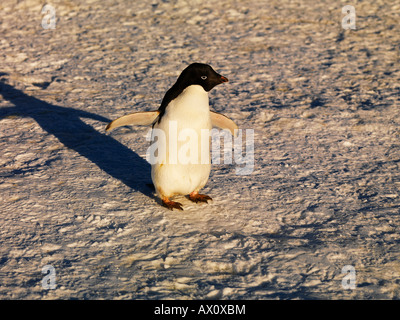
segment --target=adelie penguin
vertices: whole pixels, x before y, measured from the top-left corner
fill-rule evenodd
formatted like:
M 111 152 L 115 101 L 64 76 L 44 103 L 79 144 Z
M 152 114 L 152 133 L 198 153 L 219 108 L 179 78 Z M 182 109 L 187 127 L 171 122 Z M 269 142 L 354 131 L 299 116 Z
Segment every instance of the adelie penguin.
M 209 132 L 214 127 L 229 130 L 233 135 L 238 127 L 233 121 L 221 114 L 210 111 L 208 92 L 216 86 L 229 81 L 227 78 L 217 73 L 210 65 L 199 63 L 193 63 L 183 70 L 176 82 L 166 93 L 158 110 L 147 112 L 137 112 L 123 116 L 109 123 L 106 129 L 108 131 L 120 126 L 131 125 L 153 126 L 152 136 L 160 129 L 165 135 L 164 147 L 165 155 L 159 162 L 152 163 L 151 176 L 156 191 L 161 200 L 163 205 L 171 210 L 176 209 L 183 210 L 181 203 L 172 201 L 170 198 L 176 195 L 187 195 L 192 202 L 206 202 L 213 199 L 207 195 L 198 193 L 207 183 L 211 168 L 209 143 L 205 154 L 201 147 L 205 145 L 200 141 L 203 132 Z M 189 130 L 197 138 L 189 140 L 194 150 L 195 159 L 191 158 L 191 161 L 181 161 L 180 157 L 170 154 L 184 146 L 185 142 L 171 136 L 171 132 L 176 132 L 178 137 Z M 171 146 L 176 146 L 176 150 L 172 150 Z M 170 141 L 175 138 L 176 142 Z

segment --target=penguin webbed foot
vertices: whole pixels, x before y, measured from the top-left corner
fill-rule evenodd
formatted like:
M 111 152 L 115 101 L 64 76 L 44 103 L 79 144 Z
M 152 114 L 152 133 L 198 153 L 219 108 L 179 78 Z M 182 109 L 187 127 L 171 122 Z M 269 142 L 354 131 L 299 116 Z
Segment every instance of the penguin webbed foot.
M 189 194 L 189 199 L 195 203 L 202 202 L 208 203 L 208 200 L 212 200 L 212 198 L 207 195 L 203 194 L 199 194 L 198 192 L 191 192 L 193 193 Z
M 183 211 L 182 205 L 181 203 L 172 201 L 167 198 L 163 198 L 162 201 L 163 206 L 167 208 L 172 211 L 173 209 L 177 209 Z

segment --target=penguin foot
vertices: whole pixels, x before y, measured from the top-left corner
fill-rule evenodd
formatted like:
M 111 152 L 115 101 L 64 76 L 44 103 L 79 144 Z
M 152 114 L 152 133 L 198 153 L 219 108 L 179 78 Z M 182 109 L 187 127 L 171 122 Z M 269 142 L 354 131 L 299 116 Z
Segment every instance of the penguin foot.
M 170 210 L 177 209 L 183 211 L 182 205 L 181 203 L 172 201 L 165 197 L 163 199 L 162 197 L 162 202 L 163 206 L 164 206 Z
M 208 200 L 212 200 L 212 198 L 207 195 L 201 194 L 200 194 L 197 192 L 191 192 L 193 193 L 189 194 L 189 199 L 194 202 L 196 203 L 201 202 L 206 202 L 206 204 Z

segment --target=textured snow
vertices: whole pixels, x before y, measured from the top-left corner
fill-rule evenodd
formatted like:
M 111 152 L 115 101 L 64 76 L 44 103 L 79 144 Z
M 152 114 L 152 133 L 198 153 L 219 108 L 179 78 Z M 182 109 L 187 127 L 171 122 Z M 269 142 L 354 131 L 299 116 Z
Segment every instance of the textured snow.
M 398 24 L 400 7 L 396 0 L 353 1 L 357 13 L 356 30 L 342 30 L 342 8 L 348 1 L 275 0 L 267 1 L 190 0 L 152 1 L 52 1 L 57 19 L 56 29 L 42 29 L 42 0 L 2 0 L 0 7 L 1 98 L 0 103 L 0 298 L 5 299 L 347 299 L 398 299 L 400 295 L 400 208 L 399 89 L 400 77 Z M 236 175 L 236 164 L 213 165 L 210 179 L 203 192 L 214 198 L 210 204 L 195 204 L 183 197 L 177 197 L 186 211 L 170 211 L 160 206 L 151 188 L 150 167 L 145 158 L 147 148 L 146 129 L 139 127 L 122 127 L 107 135 L 104 130 L 107 122 L 130 112 L 154 110 L 183 68 L 194 61 L 208 63 L 231 81 L 210 92 L 211 109 L 229 115 L 242 129 L 254 129 L 255 167 L 251 175 Z M 356 269 L 356 289 L 343 289 L 341 269 L 350 264 Z M 56 289 L 43 289 L 44 265 L 53 265 L 56 272 Z

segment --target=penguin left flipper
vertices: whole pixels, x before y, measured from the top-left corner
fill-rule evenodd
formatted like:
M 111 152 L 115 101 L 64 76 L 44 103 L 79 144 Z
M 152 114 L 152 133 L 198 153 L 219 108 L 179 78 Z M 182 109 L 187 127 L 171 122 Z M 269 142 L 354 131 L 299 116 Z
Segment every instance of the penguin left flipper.
M 138 112 L 126 115 L 116 119 L 109 123 L 106 128 L 106 131 L 108 131 L 118 127 L 128 125 L 132 125 L 149 126 L 153 124 L 156 120 L 159 115 L 159 111 L 158 110 L 156 111 L 142 112 Z
M 223 129 L 228 129 L 231 133 L 233 136 L 237 136 L 238 128 L 238 126 L 230 119 L 224 115 L 216 112 L 210 111 L 211 121 L 213 126 L 216 127 Z

